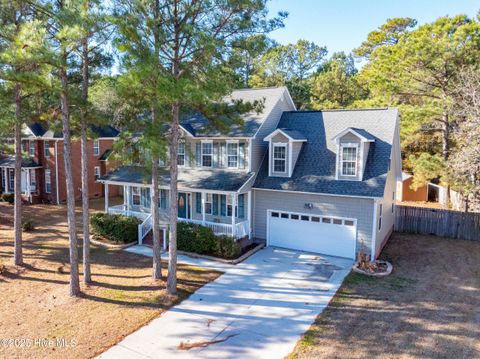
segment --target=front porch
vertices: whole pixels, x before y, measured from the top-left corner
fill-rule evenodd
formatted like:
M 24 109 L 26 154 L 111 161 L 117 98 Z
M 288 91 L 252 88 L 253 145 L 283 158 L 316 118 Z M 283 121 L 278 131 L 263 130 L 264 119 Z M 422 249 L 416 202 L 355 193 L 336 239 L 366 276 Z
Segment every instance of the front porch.
M 250 224 L 250 192 L 244 194 L 201 191 L 193 191 L 179 190 L 178 197 L 178 221 L 198 224 L 211 228 L 216 235 L 226 235 L 238 239 L 251 237 Z M 105 211 L 112 214 L 119 214 L 138 217 L 142 222 L 139 226 L 138 233 L 139 243 L 141 244 L 152 228 L 151 215 L 151 191 L 149 187 L 140 185 L 123 185 L 123 204 L 110 206 L 108 199 L 109 184 L 105 182 Z M 165 248 L 169 221 L 169 190 L 161 189 L 159 202 L 160 218 L 159 222 Z
M 21 170 L 21 192 L 23 197 L 30 203 L 34 203 L 34 197 L 38 197 L 40 191 L 37 182 L 40 177 L 39 175 L 41 167 L 36 162 L 31 159 L 22 159 Z M 9 156 L 0 160 L 0 193 L 13 193 L 15 184 L 15 162 L 13 156 Z

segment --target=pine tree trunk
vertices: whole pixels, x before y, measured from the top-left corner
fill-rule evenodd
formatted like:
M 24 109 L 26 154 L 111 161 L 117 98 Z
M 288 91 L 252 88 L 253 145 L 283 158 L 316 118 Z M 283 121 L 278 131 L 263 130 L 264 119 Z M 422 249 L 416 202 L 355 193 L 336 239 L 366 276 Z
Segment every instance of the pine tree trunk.
M 162 279 L 161 266 L 161 246 L 160 239 L 159 216 L 159 177 L 159 157 L 157 151 L 153 149 L 152 154 L 152 201 L 151 205 L 152 211 L 152 220 L 153 242 L 153 279 Z M 152 111 L 152 124 L 154 129 L 156 129 L 157 119 L 157 113 L 154 108 Z
M 442 154 L 443 158 L 447 163 L 449 156 L 449 151 L 450 143 L 449 145 L 450 135 L 450 131 L 449 116 L 447 106 L 447 102 L 446 95 L 444 95 L 442 100 L 443 106 L 442 104 L 443 109 L 442 116 Z M 447 187 L 444 206 L 447 210 L 449 208 L 450 198 L 450 184 Z
M 75 200 L 73 180 L 71 154 L 70 124 L 68 96 L 67 92 L 68 80 L 67 82 L 66 62 L 67 64 L 66 54 L 63 54 L 63 66 L 60 70 L 61 90 L 61 94 L 60 96 L 63 133 L 64 151 L 64 165 L 66 182 L 67 202 L 67 219 L 69 231 L 70 273 L 70 296 L 78 296 L 80 292 L 79 279 L 78 258 L 77 237 L 75 215 Z
M 22 160 L 21 139 L 21 88 L 19 84 L 15 84 L 15 96 L 16 110 L 14 134 L 15 138 L 14 140 L 15 144 L 15 166 L 14 173 L 15 171 L 14 194 L 14 261 L 15 265 L 23 265 L 22 240 L 22 209 L 21 186 L 21 164 Z
M 177 290 L 177 228 L 178 206 L 178 190 L 177 186 L 178 174 L 178 161 L 177 157 L 179 132 L 179 120 L 180 106 L 178 102 L 172 106 L 172 115 L 170 147 L 170 210 L 169 219 L 170 223 L 169 234 L 169 259 L 168 268 L 167 289 L 170 294 L 175 294 Z
M 82 39 L 82 57 L 83 61 L 82 68 L 82 92 L 81 96 L 82 100 L 82 105 L 80 113 L 81 131 L 81 169 L 82 191 L 82 220 L 83 242 L 83 274 L 84 283 L 88 284 L 91 282 L 90 259 L 90 243 L 89 220 L 89 199 L 88 176 L 88 157 L 87 152 L 88 148 L 87 127 L 87 109 L 88 97 L 89 75 L 88 42 L 86 37 Z

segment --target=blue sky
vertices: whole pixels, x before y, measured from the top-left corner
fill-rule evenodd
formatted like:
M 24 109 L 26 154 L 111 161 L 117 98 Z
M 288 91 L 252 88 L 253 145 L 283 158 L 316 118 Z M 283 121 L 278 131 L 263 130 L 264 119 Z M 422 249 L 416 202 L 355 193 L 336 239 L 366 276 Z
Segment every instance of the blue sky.
M 360 44 L 366 38 L 368 33 L 384 23 L 387 18 L 400 17 L 411 17 L 417 19 L 420 24 L 432 21 L 441 16 L 448 15 L 466 14 L 471 17 L 475 17 L 480 9 L 480 2 L 476 0 L 270 0 L 269 11 L 273 14 L 281 10 L 289 12 L 284 28 L 271 33 L 270 37 L 283 44 L 292 43 L 302 38 L 314 42 L 319 45 L 326 46 L 330 54 L 337 51 L 349 52 Z

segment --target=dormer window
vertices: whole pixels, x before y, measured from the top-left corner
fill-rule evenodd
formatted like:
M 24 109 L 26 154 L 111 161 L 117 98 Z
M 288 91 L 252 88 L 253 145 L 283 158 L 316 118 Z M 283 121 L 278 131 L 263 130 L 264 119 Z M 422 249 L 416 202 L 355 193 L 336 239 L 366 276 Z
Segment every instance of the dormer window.
M 273 144 L 273 172 L 278 173 L 286 173 L 286 149 L 287 145 L 285 144 Z
M 351 145 L 342 145 L 341 160 L 341 172 L 342 176 L 357 176 L 357 154 L 358 156 L 357 146 Z
M 210 140 L 209 142 L 202 142 L 201 146 L 202 148 L 202 166 L 205 167 L 212 167 L 213 163 L 213 144 Z

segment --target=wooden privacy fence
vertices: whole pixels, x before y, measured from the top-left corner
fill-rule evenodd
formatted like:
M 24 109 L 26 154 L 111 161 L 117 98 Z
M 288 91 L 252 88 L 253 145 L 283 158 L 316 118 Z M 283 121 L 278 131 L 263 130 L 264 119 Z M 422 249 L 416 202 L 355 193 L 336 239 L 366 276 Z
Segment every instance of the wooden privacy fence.
M 476 240 L 480 241 L 480 213 L 467 213 L 456 211 L 397 205 L 395 213 L 395 230 L 401 232 L 419 234 L 427 234 L 458 239 L 472 240 Z

